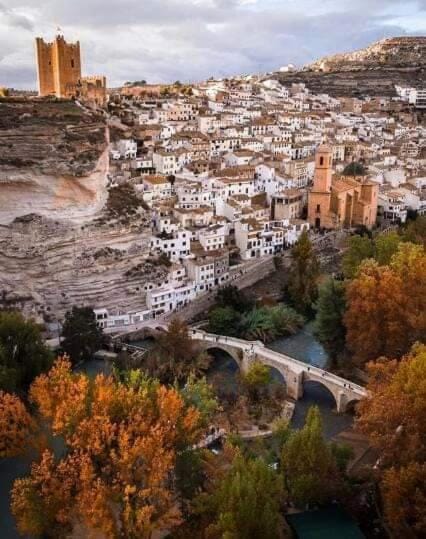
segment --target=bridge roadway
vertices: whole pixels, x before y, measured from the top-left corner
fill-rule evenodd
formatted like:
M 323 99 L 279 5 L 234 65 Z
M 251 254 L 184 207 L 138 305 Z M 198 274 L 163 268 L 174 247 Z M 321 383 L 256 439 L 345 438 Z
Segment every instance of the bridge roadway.
M 190 332 L 191 338 L 199 344 L 200 348 L 206 351 L 214 349 L 220 349 L 230 354 L 240 367 L 245 372 L 253 361 L 259 361 L 279 371 L 286 383 L 288 395 L 297 400 L 303 396 L 303 383 L 309 381 L 318 382 L 327 388 L 335 399 L 337 411 L 342 413 L 346 411 L 349 405 L 367 396 L 367 389 L 352 382 L 316 367 L 307 364 L 281 353 L 269 349 L 261 341 L 248 341 L 231 337 L 221 336 L 207 333 L 198 329 L 192 329 Z
M 337 412 L 341 413 L 345 412 L 349 406 L 367 396 L 367 390 L 363 387 L 329 372 L 268 348 L 261 341 L 249 341 L 236 338 L 212 334 L 206 332 L 199 329 L 195 326 L 189 328 L 189 334 L 192 340 L 196 341 L 201 350 L 219 349 L 228 353 L 237 363 L 243 372 L 247 370 L 252 362 L 257 360 L 277 370 L 283 377 L 285 381 L 288 395 L 296 400 L 302 398 L 304 382 L 317 382 L 326 387 L 335 399 Z M 161 320 L 151 320 L 149 324 L 143 324 L 145 330 L 154 333 L 167 330 L 167 323 Z M 127 330 L 115 336 L 121 337 L 130 332 L 128 327 Z M 131 349 L 140 349 L 140 347 L 130 345 Z

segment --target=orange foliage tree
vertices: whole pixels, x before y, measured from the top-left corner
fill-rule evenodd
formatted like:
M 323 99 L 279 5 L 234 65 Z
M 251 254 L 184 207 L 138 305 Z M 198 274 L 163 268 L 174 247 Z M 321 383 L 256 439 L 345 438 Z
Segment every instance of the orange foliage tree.
M 426 257 L 424 247 L 407 243 L 400 245 L 389 266 L 379 266 L 377 262 L 370 260 L 363 263 L 356 278 L 348 284 L 346 293 L 347 309 L 344 320 L 347 331 L 346 337 L 348 348 L 353 354 L 354 361 L 360 365 L 381 356 L 392 357 L 400 357 L 408 351 L 413 343 L 423 338 L 426 333 Z
M 50 422 L 53 432 L 64 437 L 68 450 L 66 456 L 55 465 L 51 453 L 45 452 L 40 463 L 34 465 L 30 476 L 16 481 L 12 493 L 12 509 L 22 533 L 61 536 L 73 529 L 80 529 L 84 535 L 89 536 L 96 532 L 106 537 L 130 537 L 149 538 L 154 530 L 171 528 L 181 520 L 173 486 L 173 473 L 177 451 L 187 447 L 195 442 L 199 434 L 200 416 L 195 408 L 186 406 L 178 392 L 146 379 L 135 377 L 134 382 L 125 383 L 100 375 L 90 381 L 85 375 L 72 372 L 68 359 L 59 359 L 49 373 L 36 379 L 29 393 L 42 417 Z
M 13 457 L 21 454 L 26 451 L 32 435 L 35 424 L 25 406 L 17 396 L 0 391 L 0 458 Z
M 418 537 L 426 535 L 426 373 L 426 345 L 416 344 L 412 349 L 401 361 L 381 359 L 368 365 L 370 380 L 368 386 L 369 396 L 359 403 L 357 425 L 360 430 L 367 435 L 379 454 L 380 483 L 385 515 L 397 537 Z

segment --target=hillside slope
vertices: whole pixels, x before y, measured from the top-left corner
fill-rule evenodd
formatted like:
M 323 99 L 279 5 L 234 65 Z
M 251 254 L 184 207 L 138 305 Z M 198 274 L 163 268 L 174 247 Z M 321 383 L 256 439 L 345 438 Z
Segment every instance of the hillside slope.
M 322 58 L 315 62 L 306 66 L 302 71 L 286 73 L 276 73 L 275 75 L 283 84 L 288 85 L 294 82 L 299 83 L 305 83 L 310 90 L 317 93 L 328 93 L 334 96 L 391 96 L 395 96 L 394 84 L 425 87 L 426 83 L 426 37 L 397 37 L 379 41 L 363 49 L 348 53 L 338 54 Z

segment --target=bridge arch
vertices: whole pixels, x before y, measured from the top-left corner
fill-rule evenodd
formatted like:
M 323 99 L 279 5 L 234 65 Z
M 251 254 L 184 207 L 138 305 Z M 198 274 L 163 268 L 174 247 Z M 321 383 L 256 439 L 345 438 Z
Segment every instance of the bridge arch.
M 345 395 L 346 394 L 341 394 L 340 401 L 340 409 L 339 411 L 343 413 L 355 414 L 355 410 L 357 405 L 360 401 L 360 398 L 356 397 L 357 398 L 350 398 Z
M 307 392 L 314 396 L 315 400 L 319 403 L 330 404 L 330 408 L 338 410 L 339 406 L 339 395 L 334 392 L 326 383 L 319 380 L 308 378 L 304 378 L 302 382 L 302 391 L 304 395 L 306 391 Z
M 219 342 L 209 342 L 197 341 L 197 346 L 200 351 L 204 351 L 208 353 L 210 351 L 218 350 L 226 353 L 231 356 L 233 360 L 237 363 L 239 368 L 242 369 L 243 365 L 242 366 L 243 360 L 243 355 L 242 351 L 235 348 Z

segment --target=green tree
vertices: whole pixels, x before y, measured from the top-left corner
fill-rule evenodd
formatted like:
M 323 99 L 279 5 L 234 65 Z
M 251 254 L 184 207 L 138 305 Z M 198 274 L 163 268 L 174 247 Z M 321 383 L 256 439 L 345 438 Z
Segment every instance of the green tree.
M 228 285 L 219 289 L 216 295 L 216 302 L 218 306 L 223 307 L 231 307 L 237 311 L 241 313 L 251 310 L 254 307 L 255 303 L 254 299 L 245 292 L 239 289 L 233 285 Z
M 404 240 L 410 242 L 418 244 L 423 244 L 426 248 L 426 215 L 421 216 L 417 216 L 416 220 L 410 220 L 402 231 L 402 236 Z
M 353 162 L 347 165 L 343 171 L 343 175 L 346 176 L 362 176 L 366 174 L 366 170 L 363 164 L 359 162 Z
M 374 258 L 374 245 L 371 239 L 367 236 L 354 235 L 349 240 L 347 249 L 343 256 L 342 263 L 342 267 L 345 278 L 349 279 L 353 279 L 356 275 L 361 264 L 365 259 Z
M 313 504 L 322 504 L 332 499 L 341 491 L 342 483 L 335 457 L 330 446 L 323 437 L 321 416 L 318 407 L 314 406 L 309 409 L 304 427 L 300 430 L 292 433 L 283 448 L 281 462 L 282 470 L 286 487 L 293 502 L 300 507 Z
M 211 310 L 209 314 L 209 323 L 208 328 L 210 332 L 221 335 L 236 336 L 239 334 L 239 330 L 241 323 L 241 317 L 240 313 L 230 306 L 223 307 L 219 306 Z
M 84 360 L 90 359 L 94 352 L 96 352 L 102 346 L 102 330 L 97 326 L 95 314 L 92 308 L 88 307 L 79 307 L 73 306 L 72 310 L 66 313 L 62 331 L 62 335 L 63 339 L 61 345 L 64 351 L 70 358 L 74 365 Z
M 214 522 L 208 531 L 209 536 L 218 536 L 228 539 L 277 539 L 283 536 L 283 529 L 284 523 L 280 513 L 280 506 L 284 498 L 284 493 L 279 475 L 260 459 L 250 460 L 238 455 L 234 460 L 231 469 L 221 482 L 217 491 L 212 497 L 212 503 L 214 515 Z
M 194 374 L 191 374 L 180 392 L 185 403 L 188 407 L 192 406 L 197 409 L 200 414 L 201 422 L 204 426 L 208 426 L 213 416 L 219 409 L 219 404 L 214 392 L 213 388 L 207 381 L 205 377 L 197 380 Z
M 316 304 L 315 333 L 319 340 L 323 345 L 333 362 L 336 362 L 340 354 L 344 351 L 345 345 L 346 330 L 343 319 L 346 310 L 345 287 L 343 282 L 328 278 L 319 288 L 319 293 L 318 300 Z
M 308 315 L 312 314 L 312 306 L 317 297 L 317 286 L 320 273 L 320 265 L 309 238 L 306 229 L 301 235 L 291 252 L 292 261 L 289 273 L 289 277 L 287 289 L 292 302 L 298 312 Z
M 27 320 L 19 313 L 15 311 L 0 312 L 0 389 L 7 391 L 25 391 L 29 386 L 35 377 L 49 369 L 52 363 L 53 355 L 43 342 L 40 327 L 31 320 Z
M 402 240 L 400 236 L 396 232 L 392 232 L 386 235 L 382 234 L 375 239 L 375 258 L 380 265 L 388 265 L 391 261 L 393 255 L 398 251 L 398 247 Z
M 266 391 L 271 381 L 271 373 L 270 368 L 259 361 L 255 361 L 250 366 L 247 372 L 242 375 L 242 382 L 247 391 L 250 400 L 254 401 L 258 401 Z

